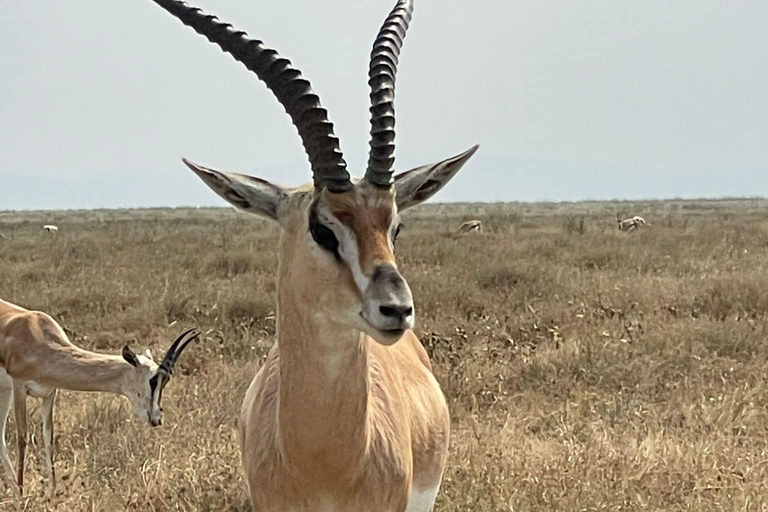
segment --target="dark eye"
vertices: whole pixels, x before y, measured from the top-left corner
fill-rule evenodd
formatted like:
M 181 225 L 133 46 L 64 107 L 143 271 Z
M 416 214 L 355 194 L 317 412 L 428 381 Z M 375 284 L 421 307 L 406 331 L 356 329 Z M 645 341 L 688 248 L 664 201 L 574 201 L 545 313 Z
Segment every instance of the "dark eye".
M 321 223 L 314 212 L 310 215 L 309 224 L 309 229 L 314 240 L 322 247 L 333 254 L 338 260 L 340 257 L 338 251 L 339 242 L 332 230 Z

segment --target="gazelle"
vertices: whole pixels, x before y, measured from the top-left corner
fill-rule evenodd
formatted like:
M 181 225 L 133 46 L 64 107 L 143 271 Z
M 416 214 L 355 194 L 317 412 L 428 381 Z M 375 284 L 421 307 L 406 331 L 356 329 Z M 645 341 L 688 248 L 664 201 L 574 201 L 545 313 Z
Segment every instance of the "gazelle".
M 428 356 L 412 331 L 415 315 L 410 287 L 397 268 L 393 249 L 400 225 L 399 212 L 426 200 L 444 186 L 477 150 L 476 146 L 457 156 L 393 176 L 395 129 L 394 98 L 397 61 L 414 6 L 411 0 L 399 0 L 375 39 L 369 68 L 372 126 L 368 167 L 362 180 L 351 180 L 332 125 L 309 83 L 291 63 L 257 40 L 178 0 L 154 0 L 157 4 L 234 57 L 265 82 L 292 119 L 303 142 L 313 173 L 313 184 L 290 190 L 255 177 L 218 171 L 184 160 L 185 164 L 221 197 L 243 210 L 275 220 L 282 228 L 279 253 L 277 340 L 247 391 L 241 414 L 239 443 L 254 511 L 356 511 L 421 512 L 432 510 L 447 457 L 450 421 L 446 402 L 432 371 Z
M 58 226 L 52 225 L 43 225 L 43 230 L 47 233 L 53 234 L 57 234 L 59 230 Z
M 471 220 L 461 224 L 457 232 L 461 234 L 472 233 L 482 233 L 482 222 L 479 220 Z
M 632 231 L 646 225 L 646 221 L 642 217 L 638 216 L 622 219 L 621 215 L 617 212 L 617 217 L 618 229 L 621 231 Z
M 28 427 L 26 401 L 28 396 L 42 398 L 43 439 L 46 471 L 52 491 L 56 485 L 52 450 L 53 428 L 53 408 L 58 389 L 115 393 L 127 397 L 131 403 L 135 414 L 152 426 L 161 425 L 163 413 L 161 405 L 162 391 L 169 381 L 179 354 L 200 334 L 189 336 L 191 329 L 186 331 L 175 340 L 159 365 L 153 360 L 150 351 L 138 356 L 126 345 L 119 356 L 107 355 L 87 351 L 72 344 L 63 330 L 49 315 L 38 311 L 30 311 L 0 299 L 0 458 L 9 482 L 16 485 L 22 492 Z M 8 455 L 4 434 L 5 426 L 12 400 L 17 429 L 18 457 L 16 482 Z

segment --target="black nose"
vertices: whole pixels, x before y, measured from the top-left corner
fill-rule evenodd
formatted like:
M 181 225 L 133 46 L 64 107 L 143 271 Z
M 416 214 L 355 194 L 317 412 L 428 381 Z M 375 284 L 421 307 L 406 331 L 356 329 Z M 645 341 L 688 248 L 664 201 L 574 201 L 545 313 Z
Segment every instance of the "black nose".
M 409 316 L 413 315 L 413 307 L 409 305 L 393 305 L 380 306 L 379 309 L 380 312 L 384 317 L 396 319 L 398 322 L 402 322 Z

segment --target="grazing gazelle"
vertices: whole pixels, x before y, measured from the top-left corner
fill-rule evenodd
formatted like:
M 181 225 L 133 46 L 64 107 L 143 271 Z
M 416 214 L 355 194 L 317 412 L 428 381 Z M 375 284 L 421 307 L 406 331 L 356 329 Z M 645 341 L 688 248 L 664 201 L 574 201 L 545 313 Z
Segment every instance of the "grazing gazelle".
M 14 484 L 13 470 L 8 456 L 4 435 L 5 426 L 12 400 L 17 429 L 18 455 L 18 469 L 15 483 L 22 492 L 28 428 L 26 402 L 28 396 L 42 398 L 42 417 L 46 472 L 53 490 L 56 484 L 52 453 L 53 423 L 53 410 L 57 389 L 80 391 L 108 392 L 123 395 L 129 399 L 136 414 L 151 426 L 161 425 L 163 412 L 161 405 L 162 393 L 171 376 L 178 356 L 199 334 L 188 337 L 192 330 L 185 331 L 175 340 L 159 366 L 148 351 L 143 355 L 136 354 L 126 345 L 119 356 L 90 352 L 72 344 L 63 330 L 49 315 L 36 311 L 30 311 L 0 299 L 0 459 L 10 484 Z
M 646 221 L 642 217 L 638 216 L 622 219 L 621 215 L 617 212 L 617 217 L 618 229 L 621 231 L 632 231 L 646 225 Z
M 472 233 L 482 233 L 482 222 L 479 220 L 471 220 L 461 224 L 457 232 L 461 234 Z
M 444 186 L 477 150 L 477 146 L 441 162 L 412 169 L 393 178 L 395 76 L 400 49 L 411 18 L 413 1 L 400 0 L 385 22 L 374 43 L 369 72 L 372 105 L 370 155 L 364 178 L 351 181 L 332 124 L 309 83 L 291 63 L 257 40 L 178 0 L 153 0 L 170 13 L 234 57 L 265 82 L 288 113 L 299 132 L 313 170 L 313 185 L 290 189 L 242 174 L 221 172 L 183 160 L 214 191 L 240 209 L 275 220 L 283 228 L 279 247 L 277 340 L 251 384 L 243 404 L 240 425 L 241 451 L 254 511 L 425 512 L 433 507 L 447 457 L 450 421 L 446 402 L 432 371 L 427 354 L 412 331 L 415 316 L 411 290 L 395 264 L 394 247 L 400 224 L 399 212 L 424 201 Z
M 45 225 L 44 224 L 43 229 L 46 233 L 57 234 L 59 230 L 58 226 L 52 225 Z

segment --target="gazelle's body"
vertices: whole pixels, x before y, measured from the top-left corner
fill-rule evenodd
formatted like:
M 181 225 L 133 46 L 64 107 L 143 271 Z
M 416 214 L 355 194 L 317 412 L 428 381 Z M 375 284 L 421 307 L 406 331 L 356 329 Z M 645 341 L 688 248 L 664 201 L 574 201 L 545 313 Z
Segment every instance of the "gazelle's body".
M 331 283 L 351 278 L 342 268 L 330 273 L 312 261 L 317 257 L 307 250 L 307 220 L 299 208 L 285 221 L 280 250 L 282 256 L 278 279 L 278 340 L 247 392 L 240 423 L 242 451 L 253 504 L 255 511 L 404 511 L 409 500 L 432 496 L 427 507 L 406 509 L 420 512 L 429 510 L 436 495 L 448 451 L 449 417 L 446 403 L 431 370 L 427 354 L 412 331 L 407 330 L 395 344 L 385 347 L 357 328 L 342 328 L 333 312 L 345 309 L 348 292 Z M 391 252 L 388 246 L 376 248 L 375 236 L 361 242 L 370 251 Z M 307 273 L 294 272 L 295 268 L 309 269 Z M 357 311 L 349 311 L 353 321 Z
M 457 232 L 461 234 L 470 233 L 482 233 L 482 222 L 479 220 L 472 220 L 462 223 Z
M 289 114 L 302 139 L 312 167 L 314 186 L 290 190 L 254 177 L 217 171 L 183 160 L 214 191 L 240 209 L 275 220 L 282 228 L 278 277 L 277 341 L 247 392 L 241 413 L 240 438 L 243 463 L 255 512 L 427 512 L 433 508 L 448 452 L 449 411 L 425 352 L 412 330 L 415 315 L 410 288 L 397 268 L 393 250 L 400 225 L 398 212 L 426 200 L 443 187 L 478 149 L 474 147 L 460 155 L 394 176 L 394 84 L 398 58 L 413 9 L 413 0 L 399 0 L 377 36 L 371 56 L 369 83 L 371 90 L 371 148 L 367 171 L 361 181 L 352 181 L 327 114 L 301 73 L 271 48 L 177 0 L 153 1 L 233 56 L 266 83 Z
M 319 341 L 308 338 L 289 341 L 284 337 L 272 350 L 266 362 L 250 386 L 243 407 L 241 421 L 241 444 L 253 506 L 256 511 L 404 511 L 425 512 L 431 509 L 438 491 L 448 450 L 450 424 L 447 407 L 429 366 L 427 355 L 411 331 L 390 349 L 359 333 L 350 333 L 347 352 L 316 349 L 302 355 L 297 351 Z M 315 361 L 299 359 L 317 356 Z
M 56 487 L 52 456 L 53 410 L 57 389 L 114 393 L 126 396 L 131 402 L 136 413 L 151 425 L 160 425 L 162 418 L 160 403 L 162 388 L 167 380 L 166 371 L 152 360 L 149 353 L 137 356 L 125 346 L 121 357 L 91 352 L 72 345 L 63 329 L 48 315 L 38 311 L 30 311 L 0 299 L 0 458 L 9 482 L 14 483 L 13 473 L 6 447 L 4 431 L 12 401 L 17 428 L 18 456 L 18 469 L 15 483 L 22 489 L 27 438 L 27 422 L 26 397 L 31 396 L 43 399 L 42 415 L 45 462 L 51 488 Z M 168 354 L 177 355 L 176 342 Z M 150 384 L 153 378 L 160 379 L 155 385 Z M 163 363 L 169 360 L 167 355 Z
M 636 216 L 624 219 L 621 218 L 620 214 L 617 214 L 617 218 L 618 228 L 621 231 L 632 231 L 646 225 L 646 221 L 642 217 Z
M 57 234 L 59 230 L 58 226 L 52 225 L 43 225 L 43 230 L 47 233 L 53 234 Z

